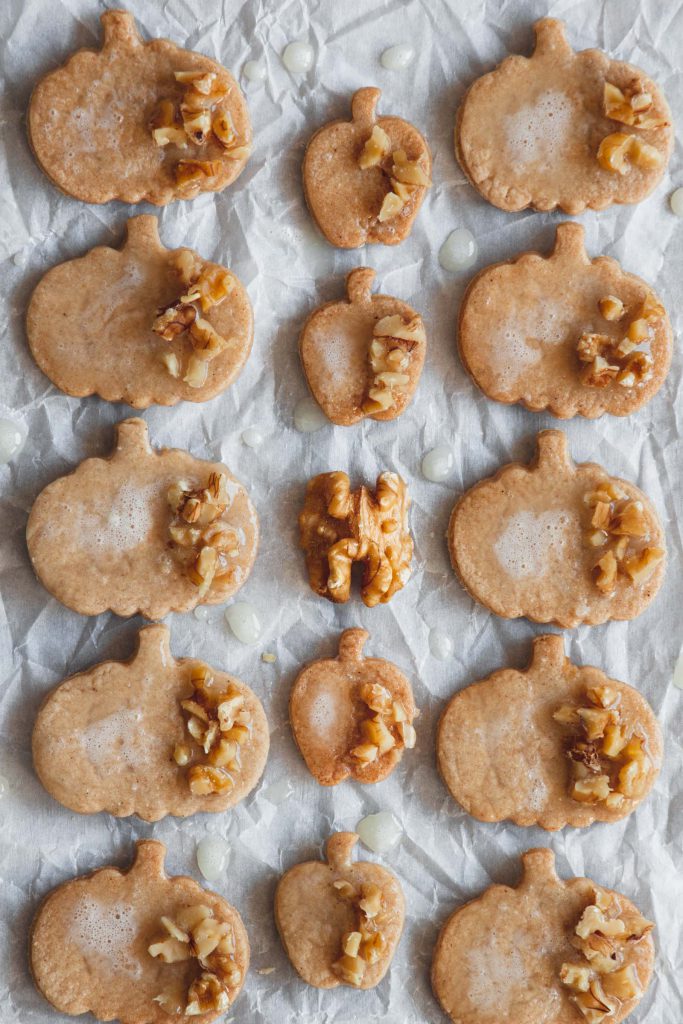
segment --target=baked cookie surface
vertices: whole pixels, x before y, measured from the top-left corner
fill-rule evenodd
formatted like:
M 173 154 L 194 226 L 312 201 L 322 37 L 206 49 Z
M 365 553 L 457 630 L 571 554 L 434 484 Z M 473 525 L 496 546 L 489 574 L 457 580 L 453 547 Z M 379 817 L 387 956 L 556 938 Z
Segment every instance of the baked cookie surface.
M 358 90 L 351 100 L 352 121 L 336 120 L 321 127 L 308 142 L 303 165 L 303 184 L 306 201 L 313 217 L 324 236 L 332 245 L 342 248 L 356 248 L 367 243 L 397 245 L 408 236 L 431 181 L 431 155 L 426 141 L 417 129 L 407 121 L 393 116 L 376 117 L 375 109 L 381 94 L 379 89 L 369 87 Z
M 33 567 L 42 584 L 67 607 L 88 616 L 110 610 L 123 617 L 139 613 L 150 619 L 160 619 L 171 611 L 188 611 L 200 604 L 222 603 L 244 584 L 254 563 L 259 535 L 257 514 L 244 487 L 222 464 L 200 460 L 178 449 L 151 449 L 145 421 L 135 418 L 118 423 L 115 448 L 110 458 L 89 458 L 71 473 L 46 486 L 35 501 L 27 523 L 27 545 Z
M 206 56 L 182 49 L 164 38 L 143 43 L 130 12 L 110 9 L 101 16 L 104 39 L 101 50 L 79 49 L 64 65 L 40 79 L 32 94 L 27 117 L 29 140 L 38 164 L 55 185 L 68 195 L 97 205 L 115 198 L 131 204 L 146 200 L 159 206 L 206 191 L 220 191 L 233 182 L 245 167 L 251 145 L 251 127 L 246 103 L 234 78 L 219 64 Z
M 370 293 L 376 271 L 361 266 L 347 276 L 347 300 L 328 302 L 309 316 L 301 332 L 299 346 L 302 364 L 310 390 L 327 417 L 336 425 L 352 425 L 367 417 L 381 421 L 394 419 L 402 413 L 410 402 L 419 382 L 426 354 L 426 335 L 421 316 L 407 304 L 391 296 Z
M 532 57 L 509 56 L 495 70 L 476 80 L 466 93 L 456 116 L 455 154 L 467 178 L 486 200 L 505 211 L 517 211 L 530 207 L 543 211 L 559 208 L 574 215 L 587 208 L 602 209 L 614 203 L 637 203 L 646 197 L 660 181 L 672 152 L 673 138 L 670 109 L 660 89 L 646 74 L 628 63 L 612 60 L 599 49 L 574 52 L 567 40 L 563 23 L 547 17 L 535 23 L 536 45 Z
M 531 663 L 525 670 L 503 669 L 455 693 L 441 716 L 437 738 L 437 761 L 441 776 L 452 795 L 470 815 L 487 822 L 509 820 L 520 826 L 538 825 L 549 830 L 590 825 L 593 821 L 616 821 L 632 813 L 652 788 L 661 767 L 662 741 L 659 725 L 647 701 L 633 687 L 609 678 L 597 668 L 576 666 L 565 656 L 563 639 L 555 634 L 535 638 Z
M 480 896 L 455 911 L 440 932 L 432 962 L 432 985 L 437 999 L 454 1024 L 501 1024 L 502 1020 L 518 1024 L 601 1024 L 617 1024 L 632 1012 L 644 994 L 652 976 L 654 957 L 652 926 L 625 896 L 597 885 L 587 878 L 558 879 L 552 850 L 535 848 L 522 855 L 523 878 L 516 888 L 494 884 Z
M 378 864 L 361 861 L 352 862 L 352 851 L 359 838 L 355 833 L 337 832 L 327 842 L 325 861 L 308 861 L 294 866 L 282 876 L 275 894 L 275 920 L 285 950 L 296 971 L 307 984 L 324 990 L 344 985 L 360 989 L 374 988 L 386 974 L 401 936 L 405 913 L 404 897 L 399 881 L 390 871 Z
M 340 636 L 338 657 L 330 659 L 319 659 L 308 664 L 297 676 L 290 695 L 289 714 L 295 740 L 310 772 L 319 783 L 326 786 L 336 785 L 350 777 L 359 782 L 374 783 L 386 778 L 402 758 L 404 750 L 414 747 L 416 736 L 412 723 L 417 714 L 410 682 L 400 670 L 390 662 L 379 658 L 364 658 L 362 651 L 370 635 L 363 629 L 348 629 Z
M 566 436 L 558 430 L 545 430 L 537 435 L 537 455 L 529 465 L 514 462 L 502 467 L 495 475 L 474 485 L 459 500 L 452 511 L 447 534 L 452 567 L 472 597 L 503 618 L 525 617 L 534 621 L 572 628 L 583 623 L 593 625 L 612 619 L 632 619 L 641 613 L 655 596 L 663 580 L 665 560 L 664 532 L 654 507 L 634 484 L 612 477 L 596 463 L 573 464 L 568 454 Z
M 106 661 L 66 679 L 47 696 L 40 709 L 34 726 L 32 743 L 34 768 L 46 790 L 63 805 L 82 814 L 106 811 L 121 818 L 134 814 L 150 822 L 170 814 L 183 817 L 199 812 L 222 812 L 242 801 L 257 784 L 265 767 L 269 745 L 268 725 L 261 702 L 245 683 L 194 658 L 175 659 L 170 652 L 168 628 L 160 624 L 143 628 L 138 635 L 138 650 L 128 662 Z
M 671 362 L 673 335 L 670 321 L 659 299 L 642 279 L 623 271 L 616 261 L 605 256 L 590 260 L 584 248 L 584 228 L 576 223 L 559 224 L 554 249 L 548 258 L 532 251 L 484 269 L 470 282 L 460 309 L 458 343 L 462 363 L 486 396 L 505 403 L 519 402 L 534 411 L 546 410 L 563 419 L 578 415 L 592 418 L 607 413 L 623 417 L 640 408 L 656 394 L 664 381 Z
M 30 942 L 30 966 L 37 989 L 56 1009 L 71 1016 L 91 1012 L 100 1021 L 118 1020 L 125 1024 L 165 1024 L 176 1015 L 207 1024 L 223 1014 L 238 996 L 248 969 L 250 953 L 248 937 L 238 911 L 225 900 L 184 875 L 170 878 L 164 872 L 165 846 L 153 839 L 137 842 L 134 864 L 126 871 L 110 866 L 57 886 L 43 901 L 33 921 Z
M 167 250 L 159 241 L 157 217 L 144 215 L 128 220 L 126 241 L 120 250 L 100 245 L 83 257 L 56 266 L 45 275 L 33 292 L 27 315 L 27 335 L 32 354 L 40 368 L 62 391 L 80 398 L 95 393 L 109 401 L 124 401 L 136 408 L 145 408 L 152 404 L 171 405 L 183 400 L 203 403 L 221 392 L 238 376 L 250 353 L 253 339 L 253 313 L 246 290 L 232 272 L 195 254 L 191 249 Z

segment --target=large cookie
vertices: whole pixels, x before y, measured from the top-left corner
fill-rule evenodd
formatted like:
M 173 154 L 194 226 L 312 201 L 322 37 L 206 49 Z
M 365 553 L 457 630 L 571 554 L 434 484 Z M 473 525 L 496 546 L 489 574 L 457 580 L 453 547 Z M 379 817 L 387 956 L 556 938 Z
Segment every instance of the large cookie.
M 312 137 L 307 147 L 303 165 L 304 194 L 311 213 L 323 234 L 332 245 L 343 248 L 356 248 L 367 243 L 398 244 L 407 237 L 430 184 L 431 156 L 426 140 L 409 122 L 393 116 L 376 117 L 375 109 L 381 94 L 378 88 L 361 88 L 354 94 L 351 105 L 352 121 L 336 120 L 321 127 Z
M 350 777 L 361 783 L 374 783 L 386 778 L 402 758 L 403 750 L 414 747 L 416 738 L 412 721 L 417 715 L 410 682 L 396 666 L 384 659 L 363 657 L 362 650 L 370 635 L 363 629 L 348 629 L 341 634 L 338 657 L 313 661 L 299 673 L 292 688 L 289 705 L 290 720 L 295 740 L 310 772 L 321 785 L 335 785 Z
M 298 864 L 285 873 L 278 884 L 275 897 L 275 920 L 286 952 L 295 969 L 307 984 L 328 990 L 342 984 L 361 989 L 373 988 L 381 981 L 388 969 L 402 933 L 405 911 L 403 892 L 398 879 L 384 867 L 370 862 L 352 862 L 351 855 L 359 836 L 353 833 L 340 832 L 332 835 L 327 843 L 326 862 L 311 861 Z
M 245 798 L 263 774 L 269 747 L 268 725 L 261 702 L 246 684 L 193 658 L 174 659 L 169 648 L 169 632 L 166 626 L 153 624 L 138 633 L 138 650 L 128 662 L 106 661 L 65 680 L 45 698 L 36 720 L 32 740 L 34 768 L 47 791 L 65 806 L 80 813 L 107 812 L 122 817 L 134 814 L 150 822 L 170 814 L 182 817 L 199 812 L 223 812 Z
M 250 352 L 253 339 L 253 315 L 247 292 L 233 273 L 218 265 L 204 260 L 190 249 L 167 250 L 159 240 L 157 217 L 144 215 L 128 220 L 126 241 L 120 250 L 100 245 L 83 257 L 56 266 L 43 277 L 33 293 L 27 315 L 27 334 L 32 353 L 41 370 L 63 391 L 80 398 L 95 393 L 110 401 L 124 401 L 138 409 L 154 404 L 172 405 L 181 400 L 204 402 L 221 392 L 238 376 Z
M 452 565 L 466 589 L 478 601 L 503 618 L 526 617 L 534 621 L 568 627 L 634 618 L 652 601 L 664 577 L 664 532 L 652 504 L 634 484 L 612 477 L 596 463 L 574 464 L 568 455 L 566 437 L 561 431 L 548 430 L 538 433 L 536 458 L 527 466 L 516 462 L 502 467 L 495 475 L 476 484 L 459 499 L 451 515 L 447 536 Z
M 134 863 L 126 872 L 110 866 L 57 886 L 42 903 L 33 922 L 30 941 L 30 967 L 38 990 L 58 1011 L 75 1016 L 90 1011 L 99 1021 L 119 1020 L 123 1024 L 164 1024 L 181 1016 L 206 1024 L 222 1015 L 239 995 L 248 969 L 250 952 L 247 934 L 238 911 L 219 896 L 206 890 L 187 876 L 168 877 L 164 870 L 165 846 L 155 840 L 138 841 Z
M 535 848 L 522 855 L 523 877 L 516 888 L 496 884 L 452 914 L 440 932 L 432 963 L 432 984 L 437 999 L 454 1024 L 581 1024 L 618 1024 L 635 1008 L 648 987 L 653 970 L 654 946 L 650 933 L 652 926 L 626 897 L 582 877 L 561 881 L 555 872 L 553 851 Z
M 485 199 L 505 211 L 516 211 L 529 207 L 544 211 L 558 208 L 575 215 L 587 207 L 600 210 L 614 203 L 634 203 L 643 200 L 659 183 L 670 157 L 674 139 L 669 106 L 657 85 L 639 69 L 623 62 L 612 60 L 597 48 L 575 53 L 565 37 L 564 23 L 547 17 L 535 23 L 536 46 L 532 57 L 510 56 L 493 71 L 476 80 L 466 93 L 456 118 L 455 153 L 466 176 Z
M 523 826 L 538 825 L 551 831 L 569 825 L 582 828 L 596 821 L 616 821 L 630 814 L 651 790 L 661 767 L 662 741 L 658 723 L 647 701 L 634 688 L 608 677 L 597 668 L 575 666 L 564 654 L 564 640 L 555 634 L 535 638 L 531 663 L 525 670 L 504 669 L 457 692 L 443 711 L 437 737 L 438 768 L 450 792 L 468 813 L 485 822 L 508 820 Z
M 299 343 L 302 364 L 310 390 L 325 414 L 334 424 L 346 426 L 354 424 L 367 417 L 377 420 L 391 420 L 400 415 L 411 401 L 421 375 L 426 353 L 426 336 L 421 316 L 407 304 L 391 296 L 370 294 L 376 271 L 361 266 L 347 276 L 347 300 L 329 302 L 315 310 L 308 318 L 302 330 Z
M 29 140 L 38 163 L 55 185 L 67 194 L 90 203 L 103 203 L 115 198 L 133 204 L 145 200 L 160 206 L 207 191 L 220 191 L 233 182 L 245 167 L 251 144 L 251 128 L 247 107 L 238 85 L 226 69 L 209 57 L 183 49 L 162 38 L 143 43 L 130 12 L 110 9 L 101 15 L 104 38 L 101 50 L 80 49 L 62 67 L 48 73 L 34 88 L 27 116 Z
M 151 450 L 146 423 L 137 417 L 118 423 L 116 445 L 110 458 L 87 458 L 76 470 L 46 486 L 34 503 L 27 525 L 28 550 L 36 574 L 46 588 L 66 606 L 88 616 L 111 610 L 124 617 L 139 613 L 150 619 L 160 619 L 171 611 L 187 611 L 199 604 L 222 603 L 245 583 L 255 559 L 259 533 L 257 514 L 243 486 L 222 464 L 200 460 L 179 449 Z
M 520 402 L 534 411 L 546 410 L 563 419 L 577 415 L 593 418 L 606 412 L 619 416 L 628 415 L 649 401 L 661 387 L 670 365 L 673 341 L 670 321 L 659 299 L 642 279 L 624 272 L 616 261 L 606 256 L 590 260 L 584 246 L 584 228 L 576 223 L 559 224 L 554 249 L 548 258 L 532 251 L 484 269 L 470 282 L 460 310 L 458 344 L 463 364 L 485 395 L 505 403 Z

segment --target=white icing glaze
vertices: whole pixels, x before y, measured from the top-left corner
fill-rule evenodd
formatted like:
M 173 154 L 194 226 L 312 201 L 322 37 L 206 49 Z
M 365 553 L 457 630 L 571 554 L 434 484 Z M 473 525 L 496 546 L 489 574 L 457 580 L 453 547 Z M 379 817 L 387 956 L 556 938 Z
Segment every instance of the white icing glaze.
M 523 993 L 528 981 L 524 958 L 518 950 L 499 948 L 499 941 L 495 931 L 491 931 L 475 946 L 464 953 L 468 970 L 468 986 L 465 994 L 468 1001 L 482 1013 L 489 1015 L 507 1015 L 512 1008 L 516 999 Z M 533 965 L 536 959 L 532 958 L 529 962 Z
M 226 840 L 216 835 L 207 835 L 198 842 L 196 849 L 196 856 L 198 868 L 206 880 L 211 882 L 217 879 L 226 869 L 230 856 L 230 847 Z
M 254 449 L 260 447 L 264 440 L 263 435 L 259 429 L 255 427 L 249 427 L 244 430 L 241 436 L 242 442 L 247 446 Z
M 305 433 L 314 432 L 329 424 L 329 421 L 316 402 L 311 397 L 307 397 L 300 400 L 297 404 L 294 411 L 294 425 L 299 432 Z
M 438 660 L 445 661 L 451 656 L 453 649 L 453 641 L 449 636 L 437 628 L 431 628 L 429 635 L 429 645 L 432 656 Z
M 261 625 L 255 608 L 247 602 L 235 602 L 225 610 L 225 619 L 234 635 L 242 644 L 251 645 L 257 642 L 261 634 Z
M 549 557 L 553 549 L 561 549 L 564 544 L 567 527 L 571 520 L 569 514 L 559 511 L 542 513 L 536 516 L 531 510 L 521 510 L 508 518 L 503 525 L 503 530 L 494 546 L 496 556 L 504 571 L 514 579 L 524 579 L 534 576 L 543 576 L 548 569 Z
M 266 80 L 267 72 L 265 65 L 259 61 L 255 60 L 250 60 L 245 63 L 243 70 L 243 74 L 246 79 L 253 83 L 260 83 Z
M 575 114 L 574 105 L 566 93 L 559 90 L 547 90 L 539 95 L 535 103 L 524 107 L 506 119 L 505 127 L 508 155 L 515 162 L 522 165 L 541 164 L 561 164 L 564 158 L 566 136 L 571 132 Z
M 75 908 L 69 935 L 84 955 L 102 957 L 107 960 L 112 970 L 125 973 L 136 979 L 142 973 L 140 965 L 131 947 L 137 935 L 138 927 L 135 911 L 132 906 L 121 903 L 106 905 L 85 896 Z
M 13 262 L 15 266 L 19 267 L 23 267 L 27 264 L 28 260 L 28 255 L 25 250 L 21 250 L 13 255 Z
M 426 453 L 422 460 L 421 469 L 423 475 L 428 481 L 437 483 L 441 482 L 447 478 L 452 471 L 454 464 L 454 457 L 452 451 L 448 446 L 440 445 Z
M 329 738 L 333 737 L 342 712 L 338 692 L 332 683 L 329 688 L 319 690 L 311 703 L 309 710 L 309 728 L 324 742 Z
M 290 72 L 296 74 L 302 74 L 307 72 L 313 67 L 314 61 L 314 52 L 312 46 L 305 42 L 297 41 L 289 44 L 285 49 L 282 56 L 283 63 Z
M 679 217 L 683 217 L 683 187 L 679 187 L 670 195 L 670 207 L 674 214 Z
M 527 342 L 526 332 L 522 329 L 516 319 L 511 318 L 503 323 L 500 330 L 496 331 L 491 343 L 488 347 L 490 362 L 490 367 L 497 385 L 502 388 L 507 388 L 515 383 L 526 368 L 537 362 L 541 357 L 542 353 L 540 348 L 533 348 Z
M 415 54 L 413 47 L 408 44 L 397 44 L 384 50 L 380 58 L 382 66 L 388 70 L 405 70 L 413 62 Z
M 264 795 L 269 802 L 276 806 L 280 805 L 292 795 L 293 789 L 291 782 L 288 778 L 282 778 L 264 791 Z
M 359 821 L 356 827 L 356 831 L 364 845 L 377 854 L 384 854 L 393 848 L 403 835 L 403 831 L 392 813 L 388 811 L 382 811 L 366 817 Z
M 677 660 L 674 670 L 672 682 L 674 686 L 683 691 L 683 651 Z
M 89 761 L 96 766 L 108 763 L 114 757 L 132 768 L 138 768 L 141 763 L 149 759 L 149 753 L 145 751 L 145 744 L 139 744 L 141 715 L 139 711 L 131 709 L 121 709 L 91 724 L 78 735 L 79 741 Z
M 442 267 L 448 271 L 455 272 L 469 268 L 477 260 L 478 248 L 475 238 L 467 228 L 458 228 L 451 232 L 441 247 L 439 253 L 439 261 Z
M 0 465 L 7 463 L 21 452 L 26 440 L 26 432 L 19 424 L 14 421 L 7 418 L 0 418 Z
M 194 617 L 199 621 L 204 622 L 208 621 L 209 617 L 209 611 L 206 607 L 199 605 L 193 611 Z

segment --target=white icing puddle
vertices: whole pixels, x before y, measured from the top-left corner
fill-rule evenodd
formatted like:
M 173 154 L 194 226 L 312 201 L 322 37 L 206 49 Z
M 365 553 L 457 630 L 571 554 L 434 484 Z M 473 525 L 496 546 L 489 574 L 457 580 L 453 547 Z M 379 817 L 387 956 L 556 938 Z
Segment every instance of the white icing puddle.
M 543 576 L 548 569 L 549 556 L 564 545 L 566 530 L 571 518 L 566 512 L 545 512 L 537 515 L 528 510 L 523 510 L 507 518 L 502 532 L 494 546 L 494 551 L 499 562 L 507 574 L 516 579 L 524 579 L 534 576 Z
M 296 74 L 303 74 L 310 70 L 313 66 L 315 57 L 312 45 L 305 42 L 297 41 L 289 44 L 285 49 L 282 56 L 283 63 L 290 72 Z
M 567 135 L 571 132 L 574 119 L 575 108 L 568 96 L 560 90 L 547 90 L 539 95 L 535 103 L 524 107 L 516 113 L 507 118 L 505 128 L 508 155 L 515 162 L 524 165 L 528 165 L 536 163 L 557 165 L 562 163 L 566 149 L 565 142 Z
M 253 645 L 259 640 L 261 633 L 261 624 L 254 606 L 246 602 L 235 602 L 225 610 L 225 619 L 237 640 L 246 645 Z
M 311 433 L 316 431 L 329 424 L 330 422 L 316 402 L 311 398 L 307 397 L 299 401 L 296 406 L 294 412 L 294 423 L 295 427 L 299 432 L 306 433 Z
M 383 51 L 380 58 L 382 66 L 388 70 L 405 70 L 413 62 L 415 54 L 414 49 L 408 44 L 396 44 Z
M 230 856 L 230 847 L 226 840 L 219 836 L 213 835 L 207 835 L 197 843 L 196 854 L 197 864 L 201 873 L 207 881 L 215 881 L 226 869 Z
M 0 464 L 6 464 L 20 453 L 24 445 L 26 438 L 26 432 L 21 426 L 12 420 L 5 418 L 0 418 Z
M 142 716 L 140 712 L 131 709 L 117 711 L 84 729 L 79 736 L 80 743 L 89 761 L 96 766 L 100 766 L 114 758 L 133 768 L 139 767 L 144 755 L 140 746 L 136 741 L 139 733 Z
M 142 969 L 131 948 L 138 931 L 137 919 L 133 907 L 123 903 L 106 905 L 86 897 L 76 906 L 69 935 L 84 955 L 104 957 L 113 971 L 125 973 L 134 978 L 140 977 Z
M 381 811 L 376 814 L 370 815 L 362 819 L 356 826 L 356 831 L 364 845 L 377 854 L 383 854 L 392 849 L 403 835 L 403 830 L 390 811 Z
M 309 723 L 311 728 L 321 741 L 329 740 L 333 738 L 339 720 L 340 710 L 339 697 L 332 688 L 318 691 L 310 704 L 309 713 Z

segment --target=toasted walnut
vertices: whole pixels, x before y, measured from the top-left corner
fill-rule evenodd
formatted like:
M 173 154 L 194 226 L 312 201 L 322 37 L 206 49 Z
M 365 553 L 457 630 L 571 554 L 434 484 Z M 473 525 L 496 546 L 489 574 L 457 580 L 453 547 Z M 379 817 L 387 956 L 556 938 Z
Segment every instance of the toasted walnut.
M 177 301 L 159 311 L 152 325 L 152 330 L 166 341 L 170 341 L 187 330 L 196 318 L 196 311 L 194 306 Z
M 597 562 L 593 570 L 593 578 L 596 586 L 603 594 L 612 594 L 616 588 L 617 572 L 618 565 L 613 551 L 607 551 Z
M 642 83 L 636 81 L 623 90 L 611 83 L 606 82 L 604 86 L 604 112 L 606 117 L 620 122 L 626 125 L 647 129 L 656 129 L 667 126 L 669 122 L 664 118 L 654 116 L 650 113 L 653 102 L 652 95 L 642 87 Z
M 618 132 L 609 135 L 602 140 L 597 152 L 597 161 L 604 170 L 623 175 L 629 172 L 630 168 L 634 166 L 644 169 L 649 169 L 659 166 L 662 161 L 662 155 L 655 147 L 645 143 L 634 135 Z
M 616 378 L 619 371 L 619 365 L 612 364 L 608 363 L 606 359 L 601 356 L 597 356 L 594 360 L 583 369 L 580 375 L 581 383 L 587 386 L 599 388 L 606 387 Z
M 639 384 L 644 383 L 651 379 L 653 363 L 652 357 L 648 353 L 641 351 L 628 354 L 616 378 L 617 382 L 623 387 L 627 388 L 631 388 Z
M 621 299 L 613 295 L 607 295 L 600 299 L 598 303 L 598 307 L 601 314 L 607 321 L 618 321 L 624 314 L 625 308 Z
M 614 489 L 612 485 L 603 485 L 603 490 L 586 494 L 583 500 L 591 510 L 590 526 L 585 535 L 587 545 L 602 551 L 592 569 L 592 576 L 597 588 L 606 594 L 612 594 L 616 590 L 619 578 L 625 578 L 638 585 L 646 582 L 664 556 L 664 551 L 658 547 L 638 546 L 650 537 L 651 521 L 640 501 L 629 500 L 620 488 Z
M 395 180 L 403 184 L 408 185 L 430 187 L 431 181 L 417 160 L 413 161 L 409 160 L 405 151 L 401 149 L 394 152 L 393 157 L 392 175 Z
M 226 690 L 219 690 L 214 686 L 210 671 L 206 665 L 196 665 L 191 670 L 190 681 L 195 688 L 191 696 L 180 701 L 180 707 L 187 716 L 187 729 L 191 737 L 204 753 L 205 759 L 198 762 L 187 744 L 176 745 L 173 759 L 182 767 L 193 761 L 187 773 L 188 784 L 192 793 L 196 795 L 206 795 L 229 792 L 235 786 L 235 776 L 241 771 L 241 748 L 249 741 L 251 734 L 251 714 L 245 707 L 243 694 L 231 686 Z
M 367 967 L 377 962 L 386 951 L 386 940 L 380 928 L 383 910 L 383 898 L 381 889 L 375 884 L 363 884 L 360 894 L 346 880 L 337 880 L 332 884 L 338 892 L 343 888 L 347 898 L 353 903 L 356 914 L 356 925 L 353 930 L 344 934 L 341 940 L 342 957 L 331 966 L 333 970 L 343 982 L 354 987 L 360 987 L 364 979 Z
M 392 219 L 398 215 L 405 205 L 405 201 L 393 191 L 389 191 L 384 198 L 378 216 L 378 222 L 384 223 Z
M 366 141 L 362 151 L 358 160 L 358 165 L 362 169 L 378 166 L 389 153 L 391 148 L 391 143 L 387 134 L 379 125 L 375 124 L 370 136 Z
M 664 557 L 664 550 L 657 547 L 646 547 L 642 551 L 630 558 L 624 561 L 624 570 L 633 582 L 637 584 L 643 584 L 651 577 L 657 567 Z
M 237 532 L 220 519 L 228 507 L 227 478 L 224 473 L 210 473 L 206 487 L 194 489 L 179 482 L 170 487 L 167 496 L 173 518 L 168 526 L 173 553 L 181 563 L 188 577 L 199 588 L 200 598 L 206 594 L 214 580 L 218 580 L 232 573 L 232 561 L 239 553 L 241 546 Z
M 413 350 L 417 344 L 426 344 L 426 337 L 421 317 L 417 314 L 406 322 L 402 316 L 395 314 L 381 319 L 374 325 L 373 338 L 369 348 L 369 362 L 372 375 L 368 388 L 367 398 L 363 404 L 363 411 L 370 416 L 394 407 L 398 398 L 404 394 L 410 382 L 410 376 L 407 372 L 411 362 Z

